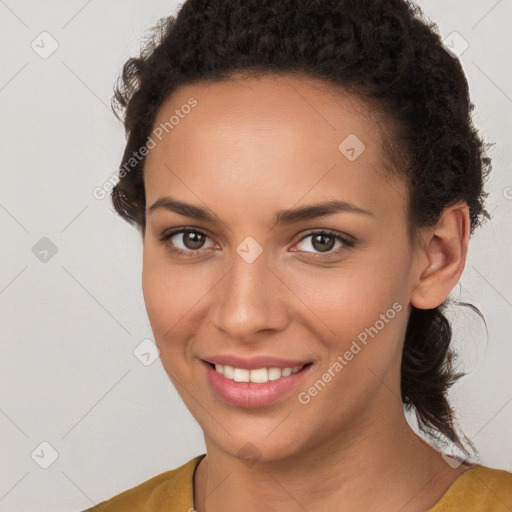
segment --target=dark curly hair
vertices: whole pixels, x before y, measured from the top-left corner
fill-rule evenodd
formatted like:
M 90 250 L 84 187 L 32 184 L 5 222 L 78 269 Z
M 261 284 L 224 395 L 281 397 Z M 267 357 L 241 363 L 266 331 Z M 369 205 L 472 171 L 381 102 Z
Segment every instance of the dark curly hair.
M 425 19 L 420 9 L 404 0 L 186 0 L 176 15 L 161 19 L 144 44 L 140 56 L 126 61 L 111 104 L 117 116 L 123 112 L 127 141 L 119 172 L 120 179 L 111 193 L 114 209 L 125 219 L 139 226 L 145 234 L 144 158 L 132 158 L 147 142 L 157 113 L 162 104 L 178 86 L 200 81 L 224 81 L 237 75 L 256 76 L 267 74 L 305 74 L 354 94 L 377 108 L 392 130 L 386 130 L 384 147 L 390 174 L 405 180 L 408 186 L 408 221 L 410 240 L 415 241 L 421 228 L 435 225 L 445 208 L 461 201 L 467 202 L 470 214 L 471 232 L 482 223 L 482 216 L 491 218 L 484 208 L 484 181 L 492 166 L 485 153 L 486 147 L 470 119 L 474 106 L 470 101 L 467 82 L 459 60 L 445 50 L 435 25 Z M 467 452 L 460 440 L 447 394 L 449 387 L 464 374 L 455 372 L 454 353 L 450 346 L 452 334 L 450 324 L 443 313 L 452 300 L 446 299 L 439 307 L 427 310 L 412 308 L 408 322 L 401 366 L 401 394 L 405 410 L 415 410 L 419 428 L 435 440 L 444 437 Z M 470 304 L 461 303 L 470 307 L 483 318 L 478 309 Z

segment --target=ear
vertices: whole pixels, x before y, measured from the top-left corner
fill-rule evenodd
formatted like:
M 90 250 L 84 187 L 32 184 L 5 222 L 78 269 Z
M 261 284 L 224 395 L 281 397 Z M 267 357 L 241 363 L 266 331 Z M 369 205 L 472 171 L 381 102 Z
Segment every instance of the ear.
M 417 249 L 419 253 L 416 275 L 418 276 L 416 283 L 411 295 L 411 304 L 420 309 L 432 309 L 440 305 L 448 296 L 457 283 L 464 268 L 470 236 L 470 220 L 468 204 L 464 202 L 460 202 L 445 209 L 436 225 L 423 232 L 423 246 Z

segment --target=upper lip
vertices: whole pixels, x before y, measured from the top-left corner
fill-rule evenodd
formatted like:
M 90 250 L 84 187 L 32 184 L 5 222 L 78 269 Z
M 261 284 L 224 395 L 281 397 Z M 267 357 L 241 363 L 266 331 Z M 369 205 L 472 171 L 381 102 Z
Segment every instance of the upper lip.
M 312 361 L 286 359 L 281 357 L 261 355 L 248 357 L 239 356 L 234 354 L 219 354 L 201 358 L 204 361 L 215 364 L 233 366 L 231 367 L 246 369 L 275 368 L 294 368 L 298 366 L 304 366 Z

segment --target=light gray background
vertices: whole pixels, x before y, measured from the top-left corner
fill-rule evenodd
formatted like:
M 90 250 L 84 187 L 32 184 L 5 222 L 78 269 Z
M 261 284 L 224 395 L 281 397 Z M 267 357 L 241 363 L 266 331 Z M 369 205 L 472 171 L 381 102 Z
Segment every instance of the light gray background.
M 0 1 L 2 63 L 0 67 L 1 157 L 0 219 L 2 230 L 0 288 L 1 325 L 0 404 L 1 453 L 0 511 L 79 511 L 164 471 L 174 468 L 205 451 L 201 432 L 168 380 L 159 360 L 146 367 L 132 353 L 142 340 L 152 338 L 141 291 L 141 243 L 139 233 L 112 213 L 109 199 L 95 200 L 91 191 L 110 177 L 121 160 L 125 132 L 109 109 L 113 83 L 127 58 L 138 54 L 140 38 L 160 17 L 176 11 L 176 1 L 108 0 Z M 511 362 L 512 274 L 511 270 L 512 204 L 511 146 L 512 74 L 510 65 L 512 1 L 422 0 L 419 5 L 437 23 L 444 38 L 456 30 L 470 45 L 461 58 L 477 108 L 474 120 L 485 138 L 496 143 L 490 154 L 495 159 L 487 206 L 493 217 L 471 240 L 469 255 L 461 283 L 451 296 L 477 304 L 488 321 L 489 341 L 479 317 L 462 307 L 453 316 L 456 346 L 462 351 L 464 368 L 472 373 L 457 384 L 451 394 L 462 427 L 480 451 L 480 463 L 512 471 L 512 389 Z M 40 34 L 46 30 L 60 46 L 45 60 L 31 48 L 32 40 L 43 51 Z M 35 254 L 32 248 L 45 236 L 57 247 L 56 255 Z M 59 456 L 47 470 L 39 466 L 51 462 L 52 449 L 39 443 L 48 442 Z M 44 40 L 44 49 L 50 49 L 50 39 Z

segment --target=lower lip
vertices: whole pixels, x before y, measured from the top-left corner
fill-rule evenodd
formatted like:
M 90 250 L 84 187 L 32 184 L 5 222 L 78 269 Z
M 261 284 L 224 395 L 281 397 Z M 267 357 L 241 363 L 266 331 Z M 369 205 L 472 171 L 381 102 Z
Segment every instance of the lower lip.
M 248 409 L 254 409 L 267 406 L 275 402 L 296 387 L 309 373 L 312 365 L 308 365 L 295 374 L 275 380 L 264 383 L 238 382 L 225 377 L 214 369 L 207 363 L 203 361 L 209 383 L 213 389 L 222 400 L 233 406 Z

